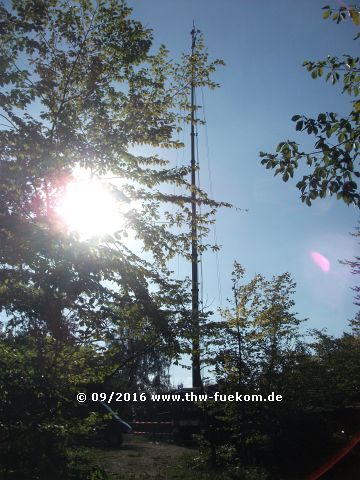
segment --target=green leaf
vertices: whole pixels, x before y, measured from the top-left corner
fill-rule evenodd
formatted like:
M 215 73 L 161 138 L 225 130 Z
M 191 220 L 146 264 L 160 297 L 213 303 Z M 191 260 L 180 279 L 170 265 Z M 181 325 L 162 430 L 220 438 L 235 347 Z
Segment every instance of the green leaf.
M 346 134 L 345 136 L 344 132 L 342 132 L 338 135 L 338 139 L 339 143 L 341 143 L 345 141 L 346 139 Z
M 347 142 L 345 145 L 345 150 L 346 152 L 350 152 L 351 151 L 353 146 L 352 142 Z
M 360 17 L 359 12 L 353 9 L 350 9 L 349 12 L 352 19 L 355 25 L 358 26 L 360 25 Z

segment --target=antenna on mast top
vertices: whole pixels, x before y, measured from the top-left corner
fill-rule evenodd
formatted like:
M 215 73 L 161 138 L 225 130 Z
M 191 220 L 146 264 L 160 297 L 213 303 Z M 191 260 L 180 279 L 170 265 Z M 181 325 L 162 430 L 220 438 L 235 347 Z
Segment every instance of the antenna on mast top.
M 192 28 L 193 27 L 191 32 L 192 36 L 196 31 L 195 27 L 195 23 L 193 19 L 193 24 Z
M 194 20 L 193 21 L 193 27 L 190 33 L 191 33 L 192 39 L 192 55 L 194 52 L 194 50 L 196 38 L 196 32 Z

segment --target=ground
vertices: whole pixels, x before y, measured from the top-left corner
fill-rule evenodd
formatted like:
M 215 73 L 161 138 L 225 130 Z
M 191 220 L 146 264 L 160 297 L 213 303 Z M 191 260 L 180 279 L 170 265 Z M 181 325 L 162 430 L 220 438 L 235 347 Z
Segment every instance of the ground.
M 182 457 L 187 454 L 196 454 L 196 450 L 167 443 L 152 442 L 148 440 L 136 437 L 127 436 L 127 437 L 122 447 L 118 449 L 96 449 L 95 462 L 106 471 L 110 475 L 112 480 L 134 479 L 138 480 L 147 479 L 165 479 L 169 478 L 167 471 Z
M 107 472 L 110 480 L 181 480 L 185 478 L 189 480 L 220 480 L 226 478 L 221 470 L 213 471 L 204 471 L 194 468 L 193 457 L 198 456 L 198 450 L 163 442 L 152 442 L 143 438 L 127 436 L 123 446 L 118 449 L 98 448 L 92 451 L 93 462 Z M 320 480 L 359 480 L 360 450 L 360 443 L 348 455 L 323 476 Z M 283 480 L 302 480 L 309 475 L 299 474 L 295 465 L 290 471 L 279 478 Z M 315 465 L 304 468 L 309 473 L 314 471 L 325 462 L 319 461 Z M 262 479 L 266 476 L 244 475 L 244 479 Z M 103 477 L 93 477 L 97 479 L 102 480 Z M 272 480 L 271 476 L 266 478 Z

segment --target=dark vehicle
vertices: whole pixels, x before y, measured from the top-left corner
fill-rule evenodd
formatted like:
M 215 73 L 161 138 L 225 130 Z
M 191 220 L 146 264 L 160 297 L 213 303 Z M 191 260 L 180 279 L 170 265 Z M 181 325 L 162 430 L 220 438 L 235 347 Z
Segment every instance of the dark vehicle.
M 110 407 L 109 405 L 101 401 L 92 403 L 92 411 L 99 414 L 99 418 L 94 429 L 98 440 L 102 440 L 111 446 L 115 447 L 120 446 L 123 442 L 123 434 L 129 434 L 133 433 L 132 427 L 118 416 Z

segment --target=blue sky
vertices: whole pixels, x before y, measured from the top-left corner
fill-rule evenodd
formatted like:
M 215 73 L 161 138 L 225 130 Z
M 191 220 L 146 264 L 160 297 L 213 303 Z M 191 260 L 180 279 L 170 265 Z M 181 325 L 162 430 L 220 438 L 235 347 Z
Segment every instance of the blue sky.
M 353 41 L 356 31 L 351 21 L 338 25 L 333 22 L 322 20 L 322 7 L 327 4 L 335 7 L 340 5 L 333 0 L 324 1 L 254 0 L 150 0 L 133 0 L 128 3 L 133 9 L 133 17 L 154 30 L 154 45 L 165 44 L 176 59 L 182 51 L 189 52 L 192 21 L 203 32 L 211 58 L 222 58 L 227 66 L 219 68 L 215 78 L 222 86 L 218 90 L 205 92 L 205 102 L 213 192 L 215 198 L 228 201 L 241 208 L 249 208 L 248 214 L 223 209 L 218 215 L 217 237 L 222 249 L 219 256 L 222 302 L 220 298 L 215 255 L 205 255 L 203 263 L 204 283 L 204 298 L 215 310 L 231 294 L 230 275 L 235 258 L 246 268 L 249 280 L 256 272 L 270 276 L 289 271 L 297 283 L 296 310 L 301 318 L 308 317 L 307 328 L 327 328 L 330 334 L 339 335 L 347 328 L 347 320 L 354 316 L 353 293 L 350 288 L 354 280 L 346 267 L 339 264 L 337 259 L 352 258 L 357 252 L 357 242 L 351 235 L 358 220 L 358 210 L 334 199 L 316 200 L 310 208 L 300 202 L 295 180 L 285 183 L 260 164 L 259 151 L 273 152 L 278 142 L 288 139 L 297 140 L 304 149 L 313 150 L 307 135 L 296 133 L 291 118 L 294 114 L 316 115 L 329 110 L 345 115 L 350 109 L 350 97 L 341 94 L 340 87 L 334 87 L 323 80 L 314 80 L 302 66 L 304 59 L 319 60 L 329 55 L 358 54 L 359 43 Z M 205 146 L 205 131 L 201 127 L 199 134 L 201 177 L 202 188 L 209 189 L 208 158 Z M 310 256 L 313 250 L 329 258 L 331 270 L 325 273 L 315 265 Z M 168 153 L 169 160 L 188 163 L 189 149 L 180 154 Z M 181 275 L 190 274 L 190 266 L 181 263 L 175 267 L 175 273 Z M 190 141 L 186 130 L 185 141 Z

